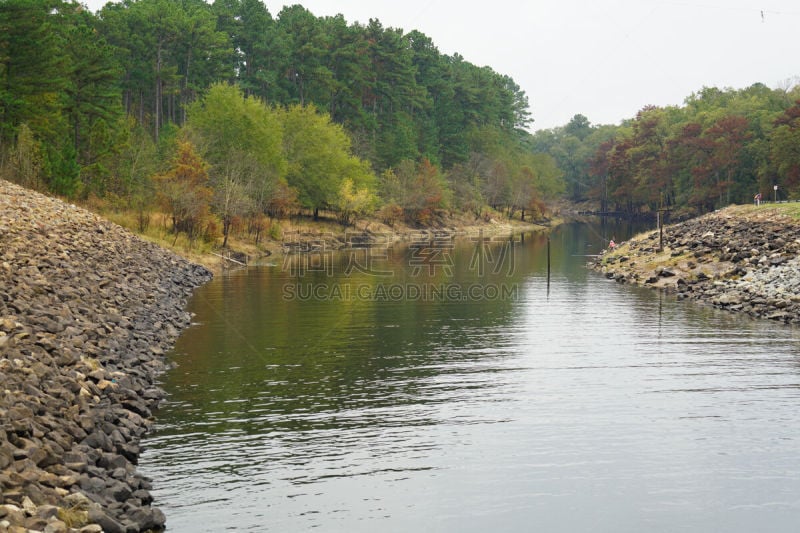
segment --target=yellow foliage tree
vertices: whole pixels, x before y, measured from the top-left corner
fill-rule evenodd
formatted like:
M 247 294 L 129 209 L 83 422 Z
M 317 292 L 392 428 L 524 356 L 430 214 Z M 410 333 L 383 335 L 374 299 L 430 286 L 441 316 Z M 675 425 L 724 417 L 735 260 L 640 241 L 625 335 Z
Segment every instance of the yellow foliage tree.
M 201 232 L 205 231 L 210 214 L 210 204 L 213 198 L 213 189 L 209 186 L 208 165 L 197 153 L 193 145 L 189 141 L 182 140 L 177 143 L 176 154 L 171 168 L 165 173 L 154 177 L 157 190 L 157 197 L 162 208 L 172 217 L 172 230 L 176 235 L 184 231 L 192 240 Z
M 367 187 L 357 187 L 352 179 L 348 177 L 342 180 L 334 205 L 338 213 L 338 218 L 343 225 L 347 225 L 354 224 L 358 217 L 364 216 L 372 212 L 375 208 L 377 202 L 377 198 L 373 192 Z

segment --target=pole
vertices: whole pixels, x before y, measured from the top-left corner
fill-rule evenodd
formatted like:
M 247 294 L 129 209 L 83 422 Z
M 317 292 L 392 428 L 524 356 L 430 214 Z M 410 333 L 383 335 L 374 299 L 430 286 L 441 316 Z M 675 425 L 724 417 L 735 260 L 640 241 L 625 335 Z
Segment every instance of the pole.
M 549 297 L 550 288 L 551 266 L 551 240 L 548 234 L 547 241 L 547 293 Z

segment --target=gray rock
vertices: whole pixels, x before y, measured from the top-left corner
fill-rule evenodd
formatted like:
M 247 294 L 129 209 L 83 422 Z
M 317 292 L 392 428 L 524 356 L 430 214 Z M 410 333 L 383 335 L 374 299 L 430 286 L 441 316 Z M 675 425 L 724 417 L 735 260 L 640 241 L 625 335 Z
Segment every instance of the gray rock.
M 210 279 L 210 273 L 133 236 L 87 212 L 0 180 L 0 237 L 3 241 L 0 265 L 0 392 L 0 429 L 0 513 L 10 528 L 22 528 L 24 517 L 7 505 L 27 499 L 39 507 L 30 519 L 50 520 L 54 503 L 72 509 L 87 509 L 91 500 L 100 504 L 93 512 L 112 530 L 139 530 L 117 499 L 132 498 L 137 502 L 151 502 L 147 493 L 132 497 L 131 493 L 150 484 L 136 476 L 134 464 L 140 452 L 139 440 L 150 427 L 151 410 L 163 396 L 155 381 L 164 368 L 163 355 L 190 319 L 182 308 L 192 288 Z M 60 530 L 61 526 L 54 521 L 29 525 Z M 98 529 L 89 527 L 84 533 L 97 533 Z
M 88 518 L 90 522 L 97 524 L 102 527 L 103 533 L 126 533 L 127 529 L 121 522 L 111 517 L 95 505 L 95 506 L 90 507 L 88 514 Z
M 129 513 L 130 519 L 136 523 L 142 531 L 163 529 L 166 522 L 166 518 L 160 510 L 156 508 L 139 508 Z
M 68 533 L 69 531 L 67 524 L 59 520 L 55 520 L 47 523 L 42 533 Z

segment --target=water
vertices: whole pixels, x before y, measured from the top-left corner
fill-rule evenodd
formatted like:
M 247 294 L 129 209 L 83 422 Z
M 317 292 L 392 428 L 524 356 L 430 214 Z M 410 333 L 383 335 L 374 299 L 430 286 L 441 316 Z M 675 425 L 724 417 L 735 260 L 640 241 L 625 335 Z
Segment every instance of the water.
M 173 356 L 179 366 L 164 378 L 170 396 L 142 458 L 142 471 L 155 479 L 155 502 L 168 515 L 168 532 L 263 531 L 507 531 L 708 532 L 795 531 L 800 520 L 800 409 L 800 340 L 795 329 L 727 314 L 647 290 L 615 284 L 584 268 L 585 255 L 595 253 L 612 234 L 623 240 L 627 229 L 576 224 L 561 227 L 552 234 L 552 280 L 546 283 L 546 236 L 526 236 L 524 243 L 483 245 L 468 241 L 444 250 L 421 247 L 367 255 L 339 254 L 250 269 L 221 277 L 199 290 L 190 306 L 200 324 L 183 334 Z M 303 292 L 310 282 L 327 288 L 321 300 L 304 299 Z M 465 297 L 458 292 L 480 283 L 499 292 Z M 431 292 L 428 299 L 407 292 L 415 286 Z

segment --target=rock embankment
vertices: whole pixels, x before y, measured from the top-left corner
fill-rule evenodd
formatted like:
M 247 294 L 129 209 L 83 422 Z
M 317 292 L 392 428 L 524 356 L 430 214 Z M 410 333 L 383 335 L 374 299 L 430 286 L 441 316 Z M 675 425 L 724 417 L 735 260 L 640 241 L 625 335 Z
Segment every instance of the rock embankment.
M 746 313 L 752 316 L 790 323 L 800 323 L 800 222 L 776 208 L 739 206 L 726 209 L 664 228 L 663 250 L 659 251 L 660 237 L 657 231 L 638 236 L 614 250 L 604 253 L 594 266 L 616 281 L 641 284 L 676 292 L 678 297 L 696 299 L 727 310 Z
M 183 308 L 193 289 L 211 278 L 210 273 L 86 211 L 0 180 L 0 490 L 0 531 L 87 532 L 137 532 L 163 529 L 166 519 L 161 511 L 151 505 L 150 482 L 136 471 L 141 439 L 152 423 L 152 411 L 164 394 L 155 383 L 167 364 L 164 354 L 191 320 Z

